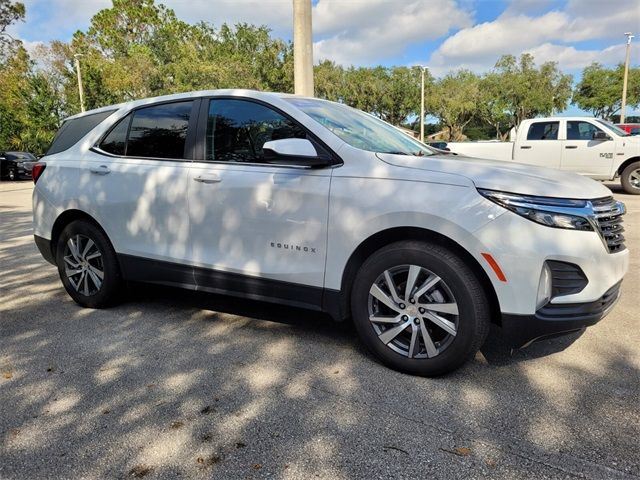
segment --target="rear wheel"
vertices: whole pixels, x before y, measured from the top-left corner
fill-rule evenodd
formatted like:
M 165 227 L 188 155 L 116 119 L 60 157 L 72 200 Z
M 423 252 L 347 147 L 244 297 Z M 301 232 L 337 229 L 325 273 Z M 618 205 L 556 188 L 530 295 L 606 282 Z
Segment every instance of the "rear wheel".
M 623 171 L 621 177 L 621 182 L 624 189 L 626 193 L 633 194 L 640 194 L 640 160 L 627 166 Z
M 60 277 L 67 292 L 75 302 L 82 306 L 92 308 L 101 308 L 109 306 L 116 302 L 119 297 L 121 278 L 116 256 L 112 246 L 105 234 L 97 227 L 91 223 L 83 220 L 78 220 L 72 222 L 64 228 L 57 243 L 56 260 Z
M 351 302 L 353 317 L 359 335 L 368 348 L 383 362 L 392 368 L 408 373 L 426 376 L 438 375 L 454 370 L 470 358 L 479 350 L 487 335 L 489 326 L 489 304 L 483 289 L 476 277 L 463 260 L 450 250 L 438 245 L 424 242 L 398 242 L 376 252 L 364 263 L 356 277 Z

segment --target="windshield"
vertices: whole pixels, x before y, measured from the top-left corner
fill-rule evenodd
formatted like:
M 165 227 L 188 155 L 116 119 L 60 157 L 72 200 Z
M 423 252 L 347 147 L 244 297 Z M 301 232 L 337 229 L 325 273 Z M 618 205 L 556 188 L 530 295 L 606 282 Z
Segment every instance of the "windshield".
M 611 130 L 615 133 L 620 136 L 630 136 L 630 134 L 619 127 L 610 122 L 604 120 L 598 119 L 596 119 L 597 122 L 605 126 Z
M 287 97 L 285 99 L 336 135 L 352 147 L 373 152 L 423 156 L 424 155 L 433 155 L 435 151 L 387 123 L 371 115 L 344 105 L 328 101 L 304 98 Z

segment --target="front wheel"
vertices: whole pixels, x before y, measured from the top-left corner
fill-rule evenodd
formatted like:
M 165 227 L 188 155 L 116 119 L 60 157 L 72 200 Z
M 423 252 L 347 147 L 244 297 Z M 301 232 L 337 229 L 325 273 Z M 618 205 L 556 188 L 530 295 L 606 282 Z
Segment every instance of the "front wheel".
M 72 222 L 64 228 L 57 242 L 56 259 L 60 278 L 67 292 L 75 302 L 84 307 L 95 308 L 103 308 L 111 305 L 118 300 L 121 286 L 121 277 L 119 267 L 114 249 L 106 236 L 98 227 L 91 223 L 83 220 L 78 220 Z
M 626 193 L 640 195 L 640 160 L 627 166 L 623 171 L 621 175 L 621 182 L 624 189 Z
M 484 290 L 475 275 L 459 256 L 450 250 L 439 245 L 425 242 L 406 241 L 392 244 L 376 252 L 363 264 L 356 277 L 351 300 L 352 315 L 358 334 L 367 347 L 387 366 L 406 373 L 425 376 L 435 376 L 454 370 L 473 356 L 483 344 L 489 330 L 490 308 Z

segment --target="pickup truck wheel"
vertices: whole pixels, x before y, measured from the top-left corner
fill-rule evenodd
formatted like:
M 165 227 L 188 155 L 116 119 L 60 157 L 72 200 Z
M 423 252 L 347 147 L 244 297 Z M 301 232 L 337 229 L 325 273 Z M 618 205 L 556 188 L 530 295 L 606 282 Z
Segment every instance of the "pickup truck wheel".
M 15 171 L 14 169 L 10 169 L 8 173 L 8 179 L 11 181 L 15 181 L 17 176 Z
M 490 316 L 489 304 L 480 282 L 463 260 L 450 250 L 439 245 L 423 242 L 406 241 L 392 244 L 379 250 L 366 260 L 356 276 L 351 299 L 351 305 L 355 326 L 362 341 L 384 364 L 402 372 L 425 376 L 441 375 L 457 368 L 473 356 L 482 345 L 488 333 Z
M 95 308 L 102 308 L 112 305 L 119 297 L 121 277 L 115 251 L 105 234 L 93 224 L 82 220 L 72 222 L 64 228 L 57 242 L 56 260 L 60 278 L 67 292 L 75 302 L 84 307 Z
M 627 166 L 623 171 L 621 177 L 621 182 L 624 189 L 626 193 L 633 194 L 640 194 L 640 160 Z

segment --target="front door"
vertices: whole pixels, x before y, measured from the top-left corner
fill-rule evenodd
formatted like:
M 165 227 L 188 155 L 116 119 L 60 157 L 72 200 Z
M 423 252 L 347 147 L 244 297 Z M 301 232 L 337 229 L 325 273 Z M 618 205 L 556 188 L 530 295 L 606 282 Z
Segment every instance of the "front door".
M 200 114 L 200 123 L 206 122 L 206 128 L 199 127 L 199 134 L 205 135 L 202 159 L 194 161 L 189 173 L 188 190 L 192 256 L 198 288 L 214 291 L 238 291 L 251 298 L 275 297 L 283 298 L 295 291 L 299 292 L 298 298 L 289 298 L 293 304 L 319 303 L 323 286 L 327 239 L 328 204 L 331 169 L 311 169 L 289 165 L 281 166 L 266 163 L 262 147 L 266 141 L 288 138 L 304 138 L 308 135 L 296 122 L 266 105 L 248 100 L 222 98 L 208 100 L 206 116 Z
M 563 142 L 562 169 L 571 171 L 596 178 L 605 179 L 610 178 L 615 152 L 615 140 L 597 140 L 593 139 L 595 132 L 605 132 L 591 122 L 583 121 L 567 121 L 567 139 Z

